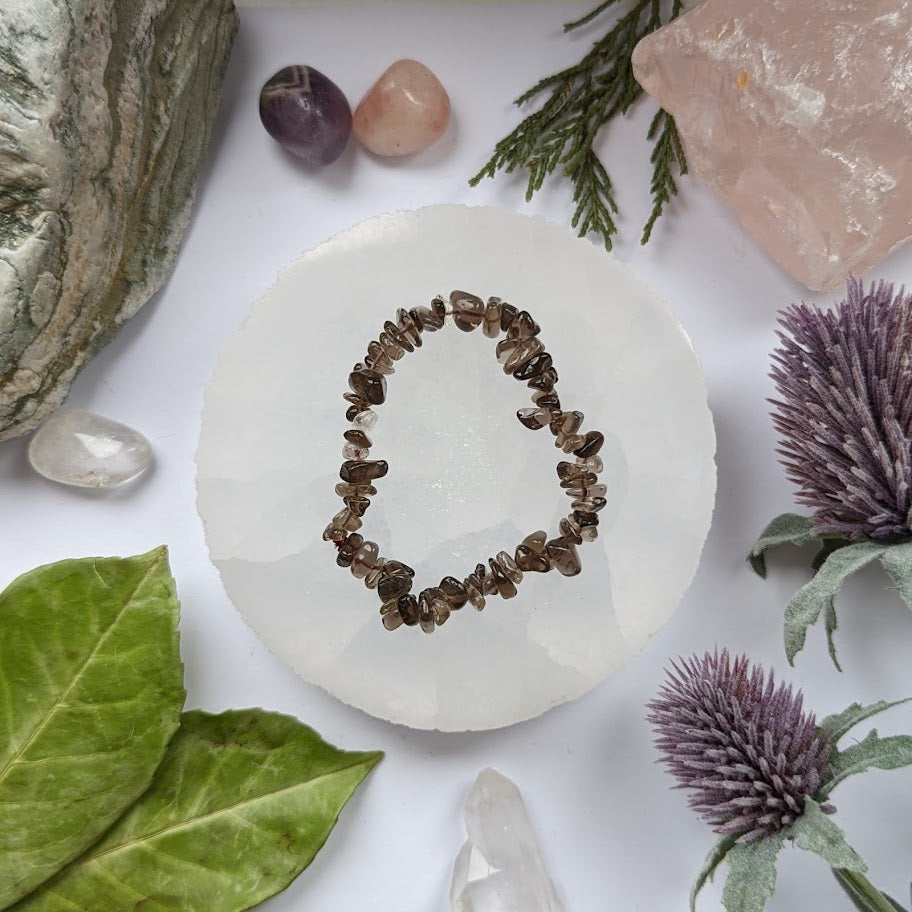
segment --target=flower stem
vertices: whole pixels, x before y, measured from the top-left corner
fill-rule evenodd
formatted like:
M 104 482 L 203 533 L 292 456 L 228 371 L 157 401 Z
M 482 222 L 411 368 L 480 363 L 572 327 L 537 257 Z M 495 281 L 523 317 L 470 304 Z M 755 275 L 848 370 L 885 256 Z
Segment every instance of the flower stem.
M 904 908 L 875 888 L 865 876 L 857 872 L 842 868 L 832 868 L 834 876 L 852 900 L 859 912 L 907 912 Z

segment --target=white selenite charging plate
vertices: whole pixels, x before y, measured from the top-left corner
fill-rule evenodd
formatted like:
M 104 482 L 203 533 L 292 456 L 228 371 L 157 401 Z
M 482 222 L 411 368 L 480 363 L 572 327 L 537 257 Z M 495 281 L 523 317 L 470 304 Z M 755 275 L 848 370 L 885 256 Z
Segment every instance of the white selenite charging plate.
M 251 312 L 220 357 L 206 394 L 198 456 L 198 501 L 211 556 L 237 609 L 270 649 L 307 680 L 374 716 L 421 729 L 478 730 L 514 724 L 581 695 L 636 655 L 672 614 L 695 571 L 711 517 L 715 491 L 714 434 L 701 367 L 681 326 L 665 306 L 617 260 L 560 226 L 500 209 L 443 205 L 376 217 L 327 241 L 289 266 Z M 335 564 L 335 549 L 320 536 L 341 503 L 334 491 L 340 464 L 348 373 L 398 308 L 420 305 L 455 288 L 504 299 L 534 315 L 560 377 L 557 389 L 564 407 L 585 413 L 584 429 L 602 429 L 607 499 L 597 541 L 578 547 L 584 570 L 575 578 L 529 573 L 512 601 L 492 596 L 481 614 L 467 605 L 431 636 L 406 626 L 389 633 L 380 624 L 378 595 Z M 415 568 L 415 593 L 450 574 L 462 579 L 479 563 L 541 528 L 554 537 L 569 506 L 554 469 L 562 455 L 548 430 L 531 431 L 517 422 L 515 411 L 531 404 L 528 386 L 504 374 L 494 355 L 494 340 L 446 326 L 397 364 L 374 431 L 371 457 L 389 461 L 360 533 L 380 545 L 380 552 Z

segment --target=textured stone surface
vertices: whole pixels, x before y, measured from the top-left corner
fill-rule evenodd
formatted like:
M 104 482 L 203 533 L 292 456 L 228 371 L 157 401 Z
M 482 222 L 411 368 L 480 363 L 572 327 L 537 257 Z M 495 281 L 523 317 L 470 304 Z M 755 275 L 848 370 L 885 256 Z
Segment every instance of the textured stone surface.
M 36 433 L 30 441 L 28 453 L 30 462 L 35 471 L 52 481 L 75 486 L 96 488 L 116 486 L 135 478 L 148 468 L 152 460 L 152 449 L 147 439 L 132 428 L 94 413 L 78 410 L 58 411 Z
M 406 59 L 397 61 L 386 70 L 358 104 L 353 121 L 353 129 L 360 142 L 370 151 L 377 155 L 391 157 L 413 154 L 430 146 L 444 134 L 449 123 L 451 110 L 448 94 L 437 78 L 426 66 L 415 60 Z
M 77 372 L 159 288 L 169 273 L 188 219 L 199 167 L 219 101 L 223 74 L 238 22 L 230 0 L 7 0 L 0 11 L 0 440 L 32 430 L 60 404 Z
M 810 288 L 821 290 L 841 286 L 850 273 L 864 274 L 912 233 L 912 3 L 893 0 L 782 0 L 773 4 L 746 0 L 708 0 L 640 42 L 632 58 L 637 79 L 677 120 L 690 164 L 736 212 L 744 225 L 783 268 Z
M 450 896 L 453 912 L 563 912 L 563 907 L 540 856 L 535 836 L 520 793 L 515 784 L 494 769 L 486 769 L 479 774 L 466 800 L 465 815 L 467 838 L 455 862 Z
M 714 492 L 713 433 L 702 373 L 688 340 L 665 306 L 619 262 L 566 228 L 502 209 L 447 205 L 374 218 L 318 246 L 286 269 L 222 352 L 206 394 L 198 455 L 198 501 L 210 552 L 231 599 L 269 648 L 311 682 L 375 716 L 416 727 L 455 730 L 491 728 L 523 720 L 585 692 L 635 656 L 670 616 L 693 574 L 710 518 Z M 390 634 L 378 620 L 377 594 L 337 567 L 322 531 L 338 505 L 341 433 L 346 430 L 344 391 L 353 361 L 396 307 L 426 307 L 434 295 L 454 287 L 498 295 L 535 315 L 568 391 L 606 438 L 599 454 L 606 491 L 597 540 L 583 547 L 584 571 L 578 576 L 533 572 L 511 600 L 490 599 L 483 612 L 467 609 L 429 638 L 413 628 Z M 530 398 L 495 362 L 493 340 L 451 328 L 425 337 L 424 346 L 396 363 L 385 404 L 365 414 L 378 418 L 369 457 L 387 463 L 359 533 L 415 571 L 413 595 L 451 575 L 461 580 L 479 563 L 543 529 L 539 552 L 556 533 L 569 501 L 556 482 L 555 467 L 564 457 L 549 432 L 529 432 L 515 418 L 516 408 Z

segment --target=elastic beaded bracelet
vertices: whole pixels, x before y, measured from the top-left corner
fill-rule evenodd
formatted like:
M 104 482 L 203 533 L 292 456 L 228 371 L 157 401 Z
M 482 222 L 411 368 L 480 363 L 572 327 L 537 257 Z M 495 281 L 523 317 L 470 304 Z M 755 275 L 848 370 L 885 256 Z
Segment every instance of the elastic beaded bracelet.
M 378 339 L 370 343 L 364 361 L 355 365 L 349 376 L 350 391 L 343 396 L 350 404 L 345 417 L 353 426 L 344 433 L 343 462 L 336 490 L 345 505 L 325 529 L 323 539 L 334 543 L 338 550 L 336 562 L 379 593 L 382 623 L 389 631 L 405 625 L 419 627 L 428 634 L 446 622 L 451 613 L 469 603 L 481 612 L 488 596 L 514 597 L 525 572 L 547 572 L 553 568 L 565 576 L 576 576 L 582 570 L 576 546 L 597 537 L 598 513 L 605 505 L 606 486 L 597 482 L 604 464 L 598 455 L 605 437 L 597 430 L 579 434 L 584 417 L 580 411 L 563 412 L 554 388 L 559 376 L 539 337 L 540 328 L 530 315 L 497 298 L 482 299 L 462 291 L 452 291 L 447 304 L 441 296 L 433 299 L 430 308 L 398 309 L 395 323 L 387 320 Z M 505 550 L 476 567 L 462 582 L 450 575 L 416 597 L 411 593 L 414 570 L 401 562 L 380 557 L 377 543 L 364 540 L 357 530 L 376 490 L 372 483 L 388 473 L 387 461 L 367 459 L 372 443 L 368 435 L 378 420 L 374 408 L 386 400 L 386 376 L 394 373 L 394 362 L 422 345 L 422 334 L 443 328 L 446 317 L 466 333 L 480 326 L 486 337 L 506 336 L 496 344 L 496 355 L 505 372 L 531 387 L 534 406 L 516 411 L 521 424 L 533 430 L 549 427 L 560 450 L 577 457 L 575 462 L 560 461 L 556 467 L 561 486 L 571 498 L 572 512 L 559 523 L 560 536 L 549 540 L 545 531 L 532 532 L 517 546 L 512 557 Z

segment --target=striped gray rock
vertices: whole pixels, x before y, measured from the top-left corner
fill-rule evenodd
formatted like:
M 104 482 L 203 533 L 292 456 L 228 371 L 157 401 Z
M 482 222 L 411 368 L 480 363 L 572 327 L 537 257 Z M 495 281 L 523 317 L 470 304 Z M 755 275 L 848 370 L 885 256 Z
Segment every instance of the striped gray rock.
M 0 9 L 0 440 L 30 432 L 60 405 L 78 371 L 160 287 L 169 274 L 188 221 L 198 173 L 220 98 L 223 76 L 238 23 L 232 0 L 4 0 Z

